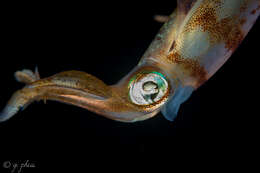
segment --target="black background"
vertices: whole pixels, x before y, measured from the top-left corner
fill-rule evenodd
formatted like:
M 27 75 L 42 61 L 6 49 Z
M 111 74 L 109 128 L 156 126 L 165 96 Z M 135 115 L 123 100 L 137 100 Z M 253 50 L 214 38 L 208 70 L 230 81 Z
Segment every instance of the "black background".
M 55 162 L 68 163 L 80 161 L 87 165 L 86 159 L 98 156 L 97 160 L 111 157 L 118 154 L 126 156 L 135 154 L 137 158 L 144 155 L 163 154 L 175 158 L 195 159 L 199 155 L 203 153 L 205 158 L 218 155 L 226 159 L 232 156 L 238 156 L 242 153 L 248 153 L 250 147 L 242 145 L 245 141 L 250 145 L 254 143 L 254 138 L 249 137 L 255 130 L 256 124 L 255 119 L 259 114 L 255 105 L 258 101 L 253 100 L 258 91 L 258 65 L 256 61 L 259 57 L 257 46 L 259 37 L 259 27 L 255 25 L 238 49 L 221 69 L 207 82 L 192 95 L 189 100 L 182 105 L 177 119 L 173 122 L 168 121 L 160 114 L 151 119 L 135 123 L 122 123 L 111 120 L 77 107 L 50 101 L 45 106 L 42 102 L 34 103 L 5 123 L 0 124 L 0 131 L 1 159 L 6 160 L 15 159 L 19 161 L 28 159 L 36 163 L 37 168 L 43 168 L 47 166 L 64 167 Z M 15 81 L 13 75 L 15 71 L 26 68 L 33 69 L 38 66 L 41 77 L 46 77 L 62 71 L 71 70 L 78 70 L 87 72 L 101 79 L 108 84 L 114 84 L 134 67 L 162 25 L 152 20 L 155 14 L 170 14 L 177 4 L 154 3 L 140 4 L 140 2 L 125 1 L 113 3 L 98 2 L 90 4 L 72 4 L 63 2 L 59 4 L 46 3 L 32 4 L 10 4 L 2 7 L 1 36 L 1 73 L 0 108 L 3 108 L 13 92 L 24 86 Z M 159 158 L 150 157 L 155 160 Z

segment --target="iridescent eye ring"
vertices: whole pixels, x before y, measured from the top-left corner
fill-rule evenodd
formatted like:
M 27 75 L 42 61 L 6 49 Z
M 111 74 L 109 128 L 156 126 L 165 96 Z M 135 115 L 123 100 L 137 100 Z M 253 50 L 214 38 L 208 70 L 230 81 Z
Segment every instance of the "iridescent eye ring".
M 132 79 L 130 80 L 129 87 L 129 97 L 131 101 L 135 104 L 140 105 L 146 105 L 153 104 L 161 100 L 165 95 L 168 91 L 169 87 L 168 83 L 166 79 L 161 73 L 157 72 L 152 72 L 148 73 L 141 73 L 137 75 Z

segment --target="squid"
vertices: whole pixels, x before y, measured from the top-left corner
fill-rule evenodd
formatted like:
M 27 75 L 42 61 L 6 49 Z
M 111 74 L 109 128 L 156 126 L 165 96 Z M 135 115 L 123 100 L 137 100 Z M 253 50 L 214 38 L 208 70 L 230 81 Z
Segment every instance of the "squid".
M 181 104 L 187 100 L 196 89 L 197 89 L 216 73 L 220 67 L 224 64 L 236 49 L 245 37 L 256 21 L 260 13 L 260 0 L 177 0 L 177 7 L 169 17 L 163 19 L 165 22 L 136 67 L 128 74 L 116 84 L 109 86 L 96 77 L 81 71 L 65 71 L 46 78 L 41 78 L 37 70 L 33 72 L 27 69 L 15 72 L 16 81 L 26 83 L 25 87 L 15 92 L 5 107 L 0 114 L 0 122 L 6 121 L 34 101 L 43 100 L 52 100 L 74 105 L 96 113 L 110 119 L 123 122 L 134 122 L 148 119 L 161 112 L 166 119 L 173 121 L 176 117 Z

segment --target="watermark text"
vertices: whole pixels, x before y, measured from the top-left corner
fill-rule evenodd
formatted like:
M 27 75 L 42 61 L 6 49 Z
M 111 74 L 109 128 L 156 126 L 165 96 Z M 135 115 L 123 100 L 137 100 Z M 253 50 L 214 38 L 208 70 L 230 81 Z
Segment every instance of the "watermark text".
M 2 165 L 4 167 L 2 168 L 9 169 L 11 173 L 22 173 L 23 170 L 29 168 L 34 168 L 36 167 L 35 163 L 32 162 L 28 160 L 24 160 L 26 161 L 21 161 L 17 162 L 13 161 L 4 161 Z

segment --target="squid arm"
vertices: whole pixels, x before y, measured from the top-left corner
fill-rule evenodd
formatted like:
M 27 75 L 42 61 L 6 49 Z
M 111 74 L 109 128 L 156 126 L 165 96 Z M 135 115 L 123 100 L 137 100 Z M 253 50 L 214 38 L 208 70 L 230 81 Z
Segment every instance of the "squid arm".
M 17 80 L 26 84 L 24 88 L 15 92 L 3 110 L 0 114 L 0 122 L 7 120 L 16 114 L 19 110 L 24 108 L 34 101 L 39 100 L 53 100 L 78 106 L 104 116 L 110 119 L 125 122 L 133 122 L 147 119 L 152 117 L 161 111 L 166 118 L 172 121 L 176 117 L 181 104 L 187 100 L 193 92 L 211 77 L 225 62 L 235 50 L 247 34 L 257 19 L 260 13 L 260 0 L 177 0 L 178 5 L 176 9 L 170 16 L 166 18 L 163 26 L 135 68 L 115 85 L 109 86 L 93 76 L 84 72 L 76 71 L 68 71 L 59 73 L 50 77 L 40 79 L 39 71 L 24 70 L 16 72 L 15 76 Z

